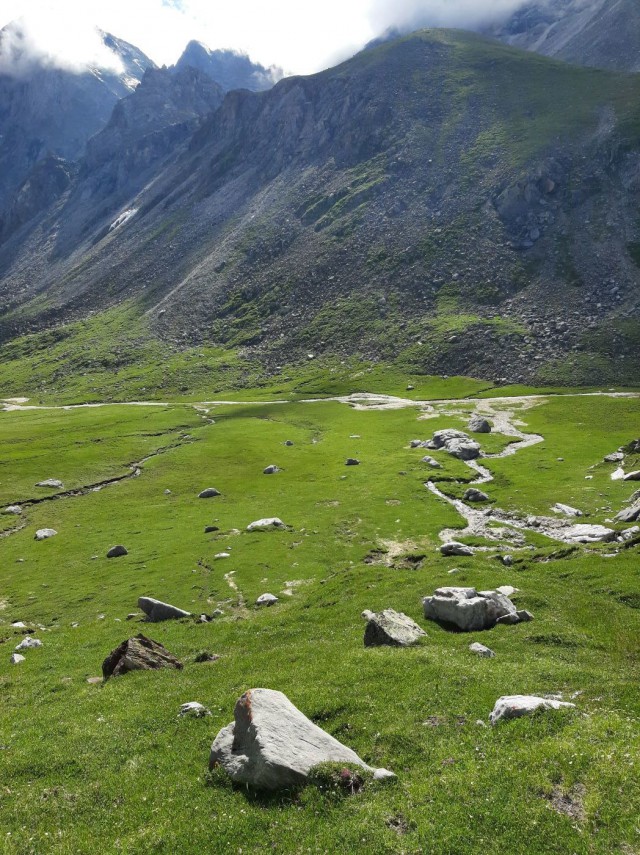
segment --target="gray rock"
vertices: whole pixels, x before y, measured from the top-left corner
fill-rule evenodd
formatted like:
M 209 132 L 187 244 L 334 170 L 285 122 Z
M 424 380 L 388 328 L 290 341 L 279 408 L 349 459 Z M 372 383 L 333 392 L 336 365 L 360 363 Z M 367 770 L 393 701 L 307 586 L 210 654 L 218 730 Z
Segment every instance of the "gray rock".
M 111 558 L 120 557 L 128 555 L 128 550 L 122 545 L 116 545 L 108 550 L 106 557 Z
M 407 616 L 392 609 L 386 609 L 379 613 L 375 613 L 367 610 L 362 613 L 362 617 L 368 620 L 364 636 L 364 647 L 388 645 L 393 646 L 406 647 L 417 643 L 421 638 L 426 636 L 426 632 Z
M 457 429 L 443 429 L 435 432 L 431 441 L 431 446 L 435 449 L 443 448 L 449 442 L 456 439 L 468 440 L 469 438 L 467 434 Z
M 34 539 L 40 541 L 50 538 L 57 535 L 57 531 L 53 529 L 49 528 L 46 528 L 37 530 Z
M 263 474 L 270 475 L 270 474 L 274 474 L 280 471 L 280 470 L 277 465 L 273 464 L 268 466 L 263 470 Z
M 500 721 L 504 721 L 532 714 L 540 710 L 557 710 L 563 708 L 575 708 L 575 704 L 535 696 L 516 695 L 512 696 L 502 696 L 496 702 L 493 710 L 489 717 L 491 724 L 495 725 Z
M 615 516 L 615 520 L 624 523 L 634 522 L 640 519 L 640 502 L 636 502 L 629 507 L 621 511 Z
M 504 555 L 501 560 L 504 566 L 512 566 L 513 564 L 513 556 L 509 555 Z
M 476 642 L 469 645 L 469 650 L 474 653 L 480 657 L 485 658 L 491 658 L 495 657 L 495 653 L 491 649 L 480 643 Z
M 286 528 L 285 524 L 278 518 L 264 518 L 250 523 L 247 527 L 247 531 L 251 532 L 256 531 L 264 531 L 276 529 L 282 529 Z
M 26 661 L 26 657 L 18 653 L 13 653 L 10 658 L 10 659 L 11 664 L 18 664 L 22 662 Z
M 270 593 L 264 593 L 258 597 L 256 601 L 256 605 L 261 606 L 271 606 L 279 601 L 278 597 Z
M 636 470 L 625 475 L 623 481 L 640 481 L 640 470 Z
M 290 440 L 288 440 L 284 442 L 284 444 L 285 446 L 290 447 L 294 445 L 294 442 Z
M 221 552 L 214 555 L 214 560 L 219 560 L 226 559 L 230 557 L 230 553 L 226 552 Z
M 205 489 L 199 493 L 198 498 L 204 499 L 216 497 L 220 496 L 222 494 L 215 488 L 211 487 Z
M 446 626 L 452 626 L 464 631 L 478 631 L 492 628 L 501 620 L 506 618 L 518 623 L 516 607 L 509 598 L 496 591 L 478 591 L 474 588 L 454 587 L 444 587 L 436 590 L 434 595 L 423 598 L 424 616 Z
M 531 622 L 534 618 L 533 614 L 527 610 L 519 610 L 516 612 L 519 622 Z
M 448 453 L 457 458 L 464 461 L 474 460 L 479 457 L 481 449 L 478 443 L 470 439 L 453 439 L 445 443 L 445 449 Z
M 497 592 L 504 595 L 504 596 L 511 597 L 515 594 L 519 592 L 519 589 L 509 585 L 504 585 L 496 588 Z
M 613 463 L 621 463 L 624 459 L 624 454 L 621 452 L 615 452 L 610 454 L 609 454 L 604 457 L 604 462 Z
M 190 613 L 174 606 L 149 597 L 140 597 L 138 600 L 138 607 L 146 614 L 148 622 L 159 622 L 172 619 L 178 619 L 190 616 Z
M 476 414 L 470 418 L 468 426 L 469 430 L 475 433 L 487 434 L 491 432 L 491 426 L 487 419 Z
M 8 505 L 3 511 L 2 509 L 2 514 L 7 515 L 21 515 L 23 511 L 21 507 L 17 505 Z
M 423 441 L 419 439 L 415 439 L 409 442 L 409 444 L 411 449 L 417 448 L 422 446 L 423 442 Z
M 211 711 L 199 702 L 188 702 L 181 705 L 178 716 L 183 717 L 187 716 L 195 718 L 200 718 L 212 715 Z
M 467 489 L 463 497 L 464 501 L 475 503 L 489 501 L 489 496 L 476 488 L 471 487 Z
M 360 465 L 360 461 L 358 459 L 352 458 L 347 458 L 345 462 L 346 467 L 347 466 L 355 466 Z
M 209 768 L 222 766 L 234 781 L 259 789 L 276 790 L 301 786 L 308 782 L 313 768 L 324 762 L 334 762 L 357 766 L 369 771 L 374 771 L 352 751 L 312 722 L 281 692 L 256 687 L 245 693 L 236 703 L 234 711 L 235 721 L 220 731 L 211 747 Z
M 14 649 L 17 651 L 38 648 L 43 646 L 42 641 L 27 635 Z
M 442 468 L 441 464 L 436 460 L 432 457 L 428 455 L 422 458 L 422 462 L 428 464 L 430 467 L 439 469 Z
M 112 676 L 119 676 L 134 670 L 156 670 L 162 668 L 169 668 L 182 669 L 183 665 L 178 659 L 159 643 L 140 634 L 138 636 L 125 640 L 105 659 L 102 665 L 103 676 L 105 680 Z
M 451 541 L 440 546 L 440 551 L 443 556 L 472 556 L 474 552 L 473 548 L 459 542 Z
M 616 531 L 600 525 L 577 524 L 568 528 L 563 531 L 564 536 L 570 541 L 584 543 L 607 542 L 616 538 Z
M 205 526 L 204 533 L 211 533 L 216 532 L 220 530 L 218 526 L 212 525 L 208 525 L 210 526 Z
M 46 479 L 35 484 L 38 487 L 56 489 L 64 489 L 64 483 L 57 479 Z
M 560 513 L 568 517 L 578 517 L 583 516 L 582 511 L 567 505 L 560 503 L 556 503 L 552 508 L 553 512 Z

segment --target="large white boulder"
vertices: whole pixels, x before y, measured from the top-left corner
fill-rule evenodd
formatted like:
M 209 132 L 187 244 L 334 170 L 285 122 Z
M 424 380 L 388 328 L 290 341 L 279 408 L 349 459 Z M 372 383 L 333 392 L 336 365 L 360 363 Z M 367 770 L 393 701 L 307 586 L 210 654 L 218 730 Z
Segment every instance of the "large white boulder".
M 563 708 L 575 708 L 575 704 L 535 696 L 515 695 L 513 696 L 503 696 L 498 699 L 490 716 L 492 726 L 503 720 L 508 720 L 532 714 L 540 710 L 557 710 Z
M 263 531 L 286 528 L 285 524 L 278 518 L 264 518 L 250 523 L 247 527 L 247 531 L 251 532 L 256 531 Z
M 38 542 L 52 537 L 57 535 L 57 531 L 53 529 L 49 528 L 44 528 L 36 531 L 35 538 Z
M 440 551 L 443 556 L 472 556 L 474 552 L 473 548 L 464 544 L 455 541 L 451 541 L 441 545 Z
M 616 531 L 601 525 L 587 524 L 577 524 L 568 528 L 563 531 L 564 536 L 570 541 L 584 543 L 607 542 L 614 539 L 617 535 Z
M 516 607 L 508 597 L 496 591 L 478 591 L 471 587 L 443 587 L 436 590 L 434 595 L 423 598 L 424 614 L 426 618 L 447 626 L 452 626 L 464 631 L 478 631 L 493 628 L 498 621 L 516 624 L 520 620 Z
M 209 764 L 210 768 L 221 765 L 234 781 L 260 789 L 275 790 L 303 785 L 308 781 L 311 769 L 321 763 L 334 762 L 357 766 L 369 771 L 373 771 L 358 755 L 313 723 L 281 692 L 257 687 L 248 691 L 239 698 L 234 709 L 235 721 L 220 731 L 212 745 Z M 390 775 L 378 774 L 383 770 L 377 770 L 379 779 Z
M 362 617 L 367 621 L 364 638 L 364 645 L 368 647 L 384 645 L 406 647 L 417 643 L 421 638 L 426 636 L 426 632 L 409 617 L 392 609 L 386 609 L 378 613 L 366 610 L 362 613 Z

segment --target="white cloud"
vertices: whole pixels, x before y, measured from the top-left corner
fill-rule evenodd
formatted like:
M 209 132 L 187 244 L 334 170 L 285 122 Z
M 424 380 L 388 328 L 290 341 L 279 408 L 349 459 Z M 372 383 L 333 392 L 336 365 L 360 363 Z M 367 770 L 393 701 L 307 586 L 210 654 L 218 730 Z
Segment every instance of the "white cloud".
M 275 64 L 295 73 L 312 73 L 344 58 L 388 27 L 394 25 L 406 30 L 418 26 L 474 26 L 490 17 L 501 17 L 525 0 L 325 0 L 321 3 L 300 0 L 126 0 L 0 0 L 0 27 L 15 18 L 24 16 L 30 20 L 29 44 L 33 51 L 47 56 L 51 62 L 74 68 L 89 64 L 114 63 L 97 42 L 92 26 L 96 25 L 137 46 L 159 64 L 174 63 L 189 40 L 196 39 L 213 48 L 232 48 L 245 51 L 255 60 L 267 65 Z

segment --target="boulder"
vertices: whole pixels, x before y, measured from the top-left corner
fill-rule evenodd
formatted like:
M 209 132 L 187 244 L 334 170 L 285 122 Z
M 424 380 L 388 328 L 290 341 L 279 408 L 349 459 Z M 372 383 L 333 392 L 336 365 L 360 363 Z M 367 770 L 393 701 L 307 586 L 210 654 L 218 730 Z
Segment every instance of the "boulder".
M 426 636 L 426 632 L 411 619 L 403 613 L 399 613 L 392 609 L 386 609 L 381 612 L 375 613 L 367 610 L 362 613 L 362 617 L 367 620 L 367 624 L 364 636 L 364 647 L 388 645 L 393 646 L 406 647 L 417 643 L 421 638 Z
M 208 525 L 210 526 L 205 526 L 204 531 L 204 533 L 211 533 L 216 532 L 220 530 L 218 526 L 212 525 Z
M 123 641 L 104 661 L 102 665 L 103 676 L 105 680 L 112 676 L 118 676 L 134 670 L 156 670 L 162 668 L 168 668 L 183 669 L 182 663 L 159 643 L 140 634 L 135 637 Z
M 352 458 L 347 458 L 345 462 L 346 467 L 347 466 L 355 466 L 360 465 L 360 461 L 358 459 Z
M 516 607 L 509 598 L 496 591 L 478 591 L 474 588 L 454 587 L 443 587 L 436 590 L 434 595 L 423 598 L 424 616 L 447 627 L 457 628 L 462 631 L 478 631 L 493 628 L 501 619 L 518 623 Z
M 310 721 L 282 692 L 260 688 L 248 690 L 237 702 L 234 709 L 234 722 L 221 730 L 212 745 L 209 764 L 210 770 L 221 765 L 235 782 L 270 791 L 301 786 L 309 782 L 311 769 L 322 763 L 333 762 L 356 766 L 373 772 L 355 753 Z M 389 773 L 378 777 L 388 777 Z
M 449 442 L 456 439 L 468 440 L 469 438 L 467 434 L 459 430 L 453 429 L 443 429 L 435 432 L 431 441 L 429 442 L 434 449 L 443 448 Z
M 567 505 L 561 503 L 557 503 L 551 508 L 555 513 L 559 513 L 564 515 L 568 517 L 578 517 L 583 516 L 582 511 Z
M 18 664 L 22 662 L 26 661 L 26 657 L 18 653 L 13 653 L 10 658 L 11 665 L 12 664 Z
M 412 449 L 420 447 L 423 445 L 423 441 L 419 439 L 413 439 L 415 440 L 411 440 L 409 444 Z
M 35 486 L 43 488 L 58 489 L 63 489 L 64 485 L 63 482 L 57 479 L 45 479 L 45 480 L 38 482 Z
M 491 658 L 495 657 L 495 653 L 491 649 L 480 643 L 475 642 L 469 645 L 469 650 L 480 657 L 485 658 Z
M 264 593 L 258 597 L 256 601 L 256 605 L 261 606 L 271 606 L 278 602 L 278 597 L 270 593 Z
M 284 442 L 284 445 L 287 447 L 292 447 L 294 444 L 294 442 L 290 440 L 288 440 Z
M 57 531 L 53 529 L 49 528 L 46 528 L 37 530 L 34 539 L 40 541 L 50 538 L 57 535 Z
M 122 545 L 116 545 L 109 549 L 106 555 L 107 558 L 113 558 L 120 557 L 128 555 L 128 550 Z
M 489 496 L 480 490 L 472 487 L 467 489 L 463 496 L 463 500 L 469 502 L 475 503 L 489 501 Z
M 220 496 L 222 494 L 215 488 L 211 487 L 205 489 L 199 493 L 198 498 L 205 499 L 216 497 Z
M 624 523 L 634 522 L 640 520 L 640 502 L 636 502 L 629 507 L 621 511 L 615 516 L 615 520 Z
M 474 460 L 479 457 L 481 449 L 479 444 L 473 440 L 469 439 L 453 439 L 445 443 L 445 449 L 448 453 L 457 458 L 464 461 Z
M 619 452 L 614 452 L 605 456 L 603 460 L 609 463 L 621 463 L 624 459 L 624 453 L 617 451 Z
M 187 716 L 195 718 L 200 718 L 212 715 L 211 711 L 199 702 L 188 702 L 181 705 L 179 712 L 179 716 L 183 717 Z
M 442 468 L 441 464 L 436 460 L 432 457 L 428 455 L 422 458 L 422 462 L 427 464 L 433 468 Z
M 626 474 L 623 479 L 625 481 L 640 481 L 640 470 L 636 470 Z
M 578 524 L 563 530 L 563 536 L 572 542 L 588 543 L 605 542 L 615 539 L 616 535 L 615 531 L 601 525 Z
M 443 556 L 472 556 L 474 552 L 473 548 L 459 542 L 451 541 L 440 546 L 440 551 Z
M 3 511 L 2 509 L 2 514 L 7 515 L 22 515 L 22 508 L 17 505 L 8 505 Z
M 282 529 L 286 528 L 285 524 L 278 518 L 264 518 L 250 523 L 247 527 L 247 531 L 251 532 L 256 531 L 264 531 L 276 529 Z
M 624 468 L 620 467 L 611 474 L 610 478 L 615 481 L 620 480 L 624 480 L 625 476 Z
M 491 426 L 487 419 L 479 415 L 476 414 L 471 417 L 467 428 L 472 432 L 477 433 L 487 434 L 491 432 Z
M 189 612 L 150 597 L 140 597 L 138 600 L 138 607 L 146 614 L 148 622 L 159 622 L 172 619 L 178 619 L 191 616 Z
M 30 636 L 26 636 L 14 649 L 17 651 L 38 648 L 44 646 L 41 640 L 34 638 Z
M 263 470 L 263 474 L 270 475 L 270 474 L 274 474 L 280 471 L 277 465 L 273 464 L 268 466 Z
M 563 708 L 575 708 L 575 704 L 535 696 L 516 695 L 512 696 L 502 696 L 496 702 L 493 710 L 489 717 L 491 724 L 495 725 L 500 721 L 504 721 L 532 714 L 540 710 L 557 710 Z

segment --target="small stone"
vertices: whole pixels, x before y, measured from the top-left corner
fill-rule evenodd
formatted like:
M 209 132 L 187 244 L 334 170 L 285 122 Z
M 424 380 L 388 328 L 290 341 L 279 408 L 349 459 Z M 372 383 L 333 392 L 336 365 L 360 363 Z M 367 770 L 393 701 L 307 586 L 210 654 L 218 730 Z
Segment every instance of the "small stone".
M 182 717 L 187 716 L 195 718 L 200 718 L 212 715 L 211 711 L 199 702 L 188 702 L 181 705 L 178 715 Z
M 169 489 L 165 489 L 164 492 L 165 495 L 171 495 L 172 493 L 173 492 Z
M 21 515 L 23 511 L 19 505 L 8 505 L 2 512 L 2 514 L 7 515 Z
M 409 444 L 411 449 L 417 448 L 422 446 L 423 442 L 422 440 L 418 439 L 413 439 L 415 440 L 411 440 Z
M 22 621 L 19 621 L 11 623 L 11 627 L 15 628 L 19 628 L 22 629 L 27 627 L 26 623 Z
M 614 452 L 609 454 L 604 457 L 604 462 L 613 463 L 621 463 L 624 459 L 624 454 L 621 452 Z
M 518 618 L 519 622 L 527 622 L 531 621 L 535 618 L 530 611 L 526 610 L 517 610 L 516 614 Z
M 582 511 L 567 505 L 560 503 L 556 503 L 551 509 L 556 513 L 560 513 L 568 517 L 578 517 L 583 516 Z
M 532 714 L 539 710 L 557 710 L 563 708 L 575 708 L 575 704 L 534 696 L 514 695 L 516 696 L 503 696 L 498 699 L 489 718 L 492 725 L 496 725 L 500 721 L 505 721 Z
M 509 555 L 503 555 L 501 561 L 502 559 L 502 564 L 505 566 L 512 566 L 513 564 L 513 556 Z
M 51 538 L 59 533 L 55 530 L 50 528 L 46 528 L 37 530 L 34 539 L 40 541 Z
M 352 458 L 347 458 L 345 464 L 347 466 L 355 466 L 360 465 L 360 461 L 358 459 Z
M 113 558 L 120 557 L 128 555 L 128 550 L 122 545 L 116 545 L 109 549 L 106 555 L 107 558 Z
M 211 617 L 213 619 L 220 617 L 224 615 L 224 613 L 221 609 L 217 608 L 212 612 Z
M 88 677 L 86 681 L 88 684 L 95 685 L 103 682 L 102 678 L 98 676 L 94 676 L 92 677 Z
M 294 442 L 290 440 L 288 440 L 284 442 L 284 445 L 288 447 L 292 447 L 294 444 Z
M 214 557 L 215 560 L 226 559 L 230 557 L 230 553 L 226 552 L 219 552 L 221 553 L 217 553 Z
M 620 480 L 624 480 L 625 476 L 624 468 L 620 467 L 611 474 L 610 478 L 615 481 Z
M 63 482 L 57 479 L 45 479 L 45 480 L 38 482 L 35 486 L 44 488 L 59 489 L 65 488 Z
M 266 593 L 259 596 L 256 601 L 256 605 L 261 606 L 271 606 L 278 602 L 278 597 L 277 597 L 270 593 Z
M 423 457 L 421 462 L 428 464 L 432 468 L 438 469 L 442 468 L 441 464 L 436 460 L 432 457 L 427 455 L 428 456 Z
M 491 425 L 486 419 L 476 414 L 471 417 L 468 427 L 471 432 L 486 434 L 491 433 Z
M 495 653 L 491 649 L 480 643 L 475 642 L 469 645 L 469 650 L 479 656 L 483 658 L 491 658 L 495 657 Z
M 199 493 L 198 498 L 204 499 L 216 497 L 220 496 L 222 494 L 215 488 L 211 487 L 205 489 Z
M 505 596 L 510 597 L 519 592 L 519 589 L 509 585 L 502 585 L 504 586 L 497 587 L 496 591 L 504 595 Z
M 41 640 L 33 638 L 30 636 L 26 636 L 14 649 L 17 651 L 38 648 L 44 646 Z
M 472 556 L 474 552 L 473 548 L 458 542 L 453 541 L 441 545 L 440 551 L 443 556 Z
M 250 523 L 247 527 L 247 531 L 251 532 L 256 531 L 264 531 L 276 529 L 282 529 L 286 528 L 285 524 L 278 518 L 264 518 Z
M 374 770 L 373 776 L 373 780 L 379 782 L 395 780 L 397 777 L 394 773 L 389 770 L 383 768 L 379 768 Z
M 126 620 L 131 620 L 142 617 L 143 616 L 139 614 L 141 613 L 130 613 L 126 616 Z
M 463 496 L 463 500 L 468 502 L 477 503 L 482 502 L 489 501 L 489 496 L 483 492 L 475 488 L 472 487 L 467 489 Z
M 18 664 L 22 662 L 26 661 L 26 657 L 18 653 L 13 653 L 10 658 L 10 659 L 11 664 Z
M 212 525 L 208 525 L 210 526 L 205 526 L 204 531 L 205 535 L 207 533 L 212 533 L 216 532 L 220 530 L 218 526 Z
M 105 659 L 102 665 L 103 676 L 105 680 L 112 676 L 118 676 L 134 670 L 154 670 L 167 667 L 178 669 L 183 669 L 182 663 L 159 643 L 139 634 L 138 636 L 125 640 Z
M 640 470 L 636 470 L 625 475 L 623 480 L 626 482 L 629 481 L 640 481 Z
M 269 475 L 274 474 L 275 474 L 280 471 L 280 470 L 277 465 L 273 464 L 268 466 L 263 470 L 263 474 Z
M 211 663 L 219 660 L 220 656 L 206 651 L 202 651 L 194 657 L 194 662 L 198 664 L 207 663 Z

